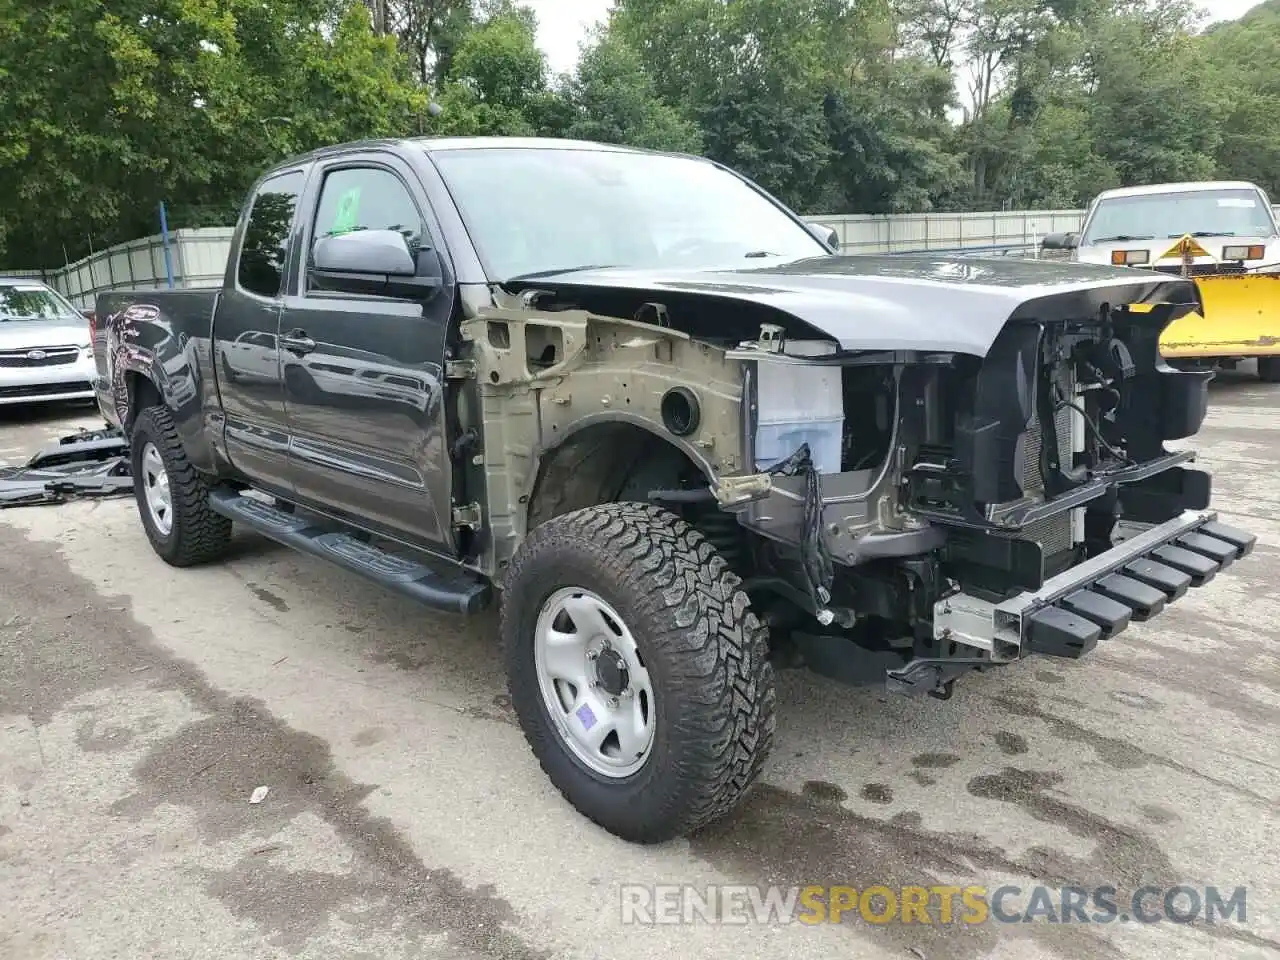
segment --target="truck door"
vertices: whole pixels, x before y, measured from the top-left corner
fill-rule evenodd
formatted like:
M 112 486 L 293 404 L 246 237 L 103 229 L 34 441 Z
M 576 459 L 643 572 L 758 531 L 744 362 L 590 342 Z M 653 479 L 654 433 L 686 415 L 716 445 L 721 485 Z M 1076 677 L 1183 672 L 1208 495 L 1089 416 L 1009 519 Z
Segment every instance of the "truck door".
M 446 326 L 453 308 L 454 287 L 451 267 L 446 263 L 443 289 L 426 303 L 388 297 L 334 292 L 319 288 L 310 274 L 310 251 L 316 240 L 326 235 L 358 229 L 397 229 L 413 244 L 436 248 L 427 202 L 413 171 L 387 154 L 343 156 L 318 167 L 305 201 L 312 223 L 306 232 L 296 294 L 286 297 L 281 323 L 281 352 L 291 449 L 292 483 L 297 497 L 330 513 L 420 545 L 451 550 L 450 466 L 443 403 Z
M 289 239 L 304 178 L 302 171 L 290 171 L 263 181 L 252 198 L 247 220 L 241 226 L 236 262 L 229 265 L 224 291 L 216 307 L 212 332 L 218 389 L 225 418 L 224 435 L 228 458 L 241 471 L 264 488 L 283 493 L 290 490 L 288 437 L 277 340 Z

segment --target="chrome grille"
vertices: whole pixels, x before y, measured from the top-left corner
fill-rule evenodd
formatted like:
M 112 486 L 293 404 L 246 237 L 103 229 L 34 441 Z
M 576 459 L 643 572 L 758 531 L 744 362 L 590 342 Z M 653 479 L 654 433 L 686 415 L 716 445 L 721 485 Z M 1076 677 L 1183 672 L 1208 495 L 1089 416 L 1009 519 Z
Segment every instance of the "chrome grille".
M 65 365 L 75 362 L 81 350 L 74 346 L 54 346 L 0 351 L 0 368 L 26 368 Z

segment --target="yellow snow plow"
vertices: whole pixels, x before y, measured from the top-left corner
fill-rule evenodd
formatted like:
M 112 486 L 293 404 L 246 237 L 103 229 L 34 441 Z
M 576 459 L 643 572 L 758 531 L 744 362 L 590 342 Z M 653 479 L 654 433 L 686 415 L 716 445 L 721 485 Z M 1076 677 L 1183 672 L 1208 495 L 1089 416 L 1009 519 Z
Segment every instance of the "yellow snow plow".
M 1161 338 L 1161 352 L 1169 359 L 1229 359 L 1245 357 L 1259 357 L 1259 373 L 1266 367 L 1273 372 L 1280 353 L 1280 273 L 1212 272 L 1197 269 L 1188 261 L 1186 274 L 1194 278 L 1202 299 L 1203 313 L 1192 313 L 1172 323 Z M 1211 255 L 1193 238 L 1184 236 L 1164 257 L 1176 256 L 1187 261 Z M 1237 251 L 1261 260 L 1266 250 L 1263 244 Z M 1262 377 L 1269 380 L 1277 379 L 1274 375 Z
M 1155 271 L 1193 278 L 1202 298 L 1203 312 L 1189 314 L 1170 325 L 1161 338 L 1162 354 L 1179 365 L 1232 366 L 1242 359 L 1256 359 L 1261 380 L 1280 382 L 1280 227 L 1267 194 L 1247 181 L 1153 185 L 1105 191 L 1091 203 L 1080 232 L 1045 237 L 1044 249 L 1070 249 L 1074 260 Z

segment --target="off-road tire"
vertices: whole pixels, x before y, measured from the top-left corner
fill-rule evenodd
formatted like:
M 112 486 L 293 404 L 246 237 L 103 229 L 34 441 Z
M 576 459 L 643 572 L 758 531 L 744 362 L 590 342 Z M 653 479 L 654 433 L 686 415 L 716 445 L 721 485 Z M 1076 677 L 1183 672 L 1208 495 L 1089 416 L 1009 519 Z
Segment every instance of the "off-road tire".
M 1268 383 L 1273 383 L 1280 382 L 1280 357 L 1260 357 L 1257 361 L 1257 367 L 1259 379 L 1263 382 Z
M 216 561 L 224 556 L 231 541 L 232 525 L 230 520 L 214 512 L 209 505 L 209 485 L 190 463 L 168 409 L 162 406 L 154 406 L 140 411 L 134 424 L 130 440 L 131 463 L 135 484 L 135 497 L 143 527 L 155 552 L 171 566 L 184 567 Z M 142 453 L 148 441 L 155 446 L 169 480 L 172 503 L 172 523 L 168 535 L 161 533 L 154 525 L 143 491 Z
M 514 558 L 502 588 L 501 625 L 512 704 L 529 744 L 546 775 L 575 809 L 609 832 L 632 843 L 659 843 L 691 833 L 735 810 L 758 775 L 771 750 L 775 729 L 775 677 L 768 656 L 768 632 L 751 610 L 738 578 L 700 532 L 669 512 L 645 503 L 614 503 L 578 510 L 535 527 Z M 645 765 L 626 779 L 609 780 L 590 770 L 566 747 L 545 706 L 535 665 L 534 634 L 541 607 L 554 592 L 568 585 L 593 591 L 619 612 L 639 647 L 654 687 L 656 730 L 654 745 Z

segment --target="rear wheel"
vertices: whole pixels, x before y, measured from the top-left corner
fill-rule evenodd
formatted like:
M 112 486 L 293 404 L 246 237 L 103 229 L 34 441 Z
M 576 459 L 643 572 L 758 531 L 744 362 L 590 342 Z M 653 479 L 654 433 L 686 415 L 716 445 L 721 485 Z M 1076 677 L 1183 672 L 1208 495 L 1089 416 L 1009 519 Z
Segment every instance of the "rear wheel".
M 645 504 L 621 503 L 593 507 L 555 518 L 534 529 L 514 559 L 502 596 L 502 627 L 512 702 L 529 744 L 547 776 L 575 808 L 608 831 L 631 842 L 656 843 L 684 835 L 730 812 L 741 800 L 769 754 L 774 732 L 774 674 L 767 655 L 767 637 L 736 577 L 702 534 L 669 512 Z
M 214 561 L 224 556 L 231 539 L 231 521 L 213 512 L 208 503 L 209 488 L 205 480 L 190 463 L 168 410 L 160 405 L 142 411 L 135 422 L 130 445 L 135 495 L 144 529 L 156 553 L 170 565 L 181 567 Z
M 1257 362 L 1258 374 L 1261 381 L 1271 383 L 1280 382 L 1280 357 L 1273 357 L 1270 356 L 1258 358 Z

